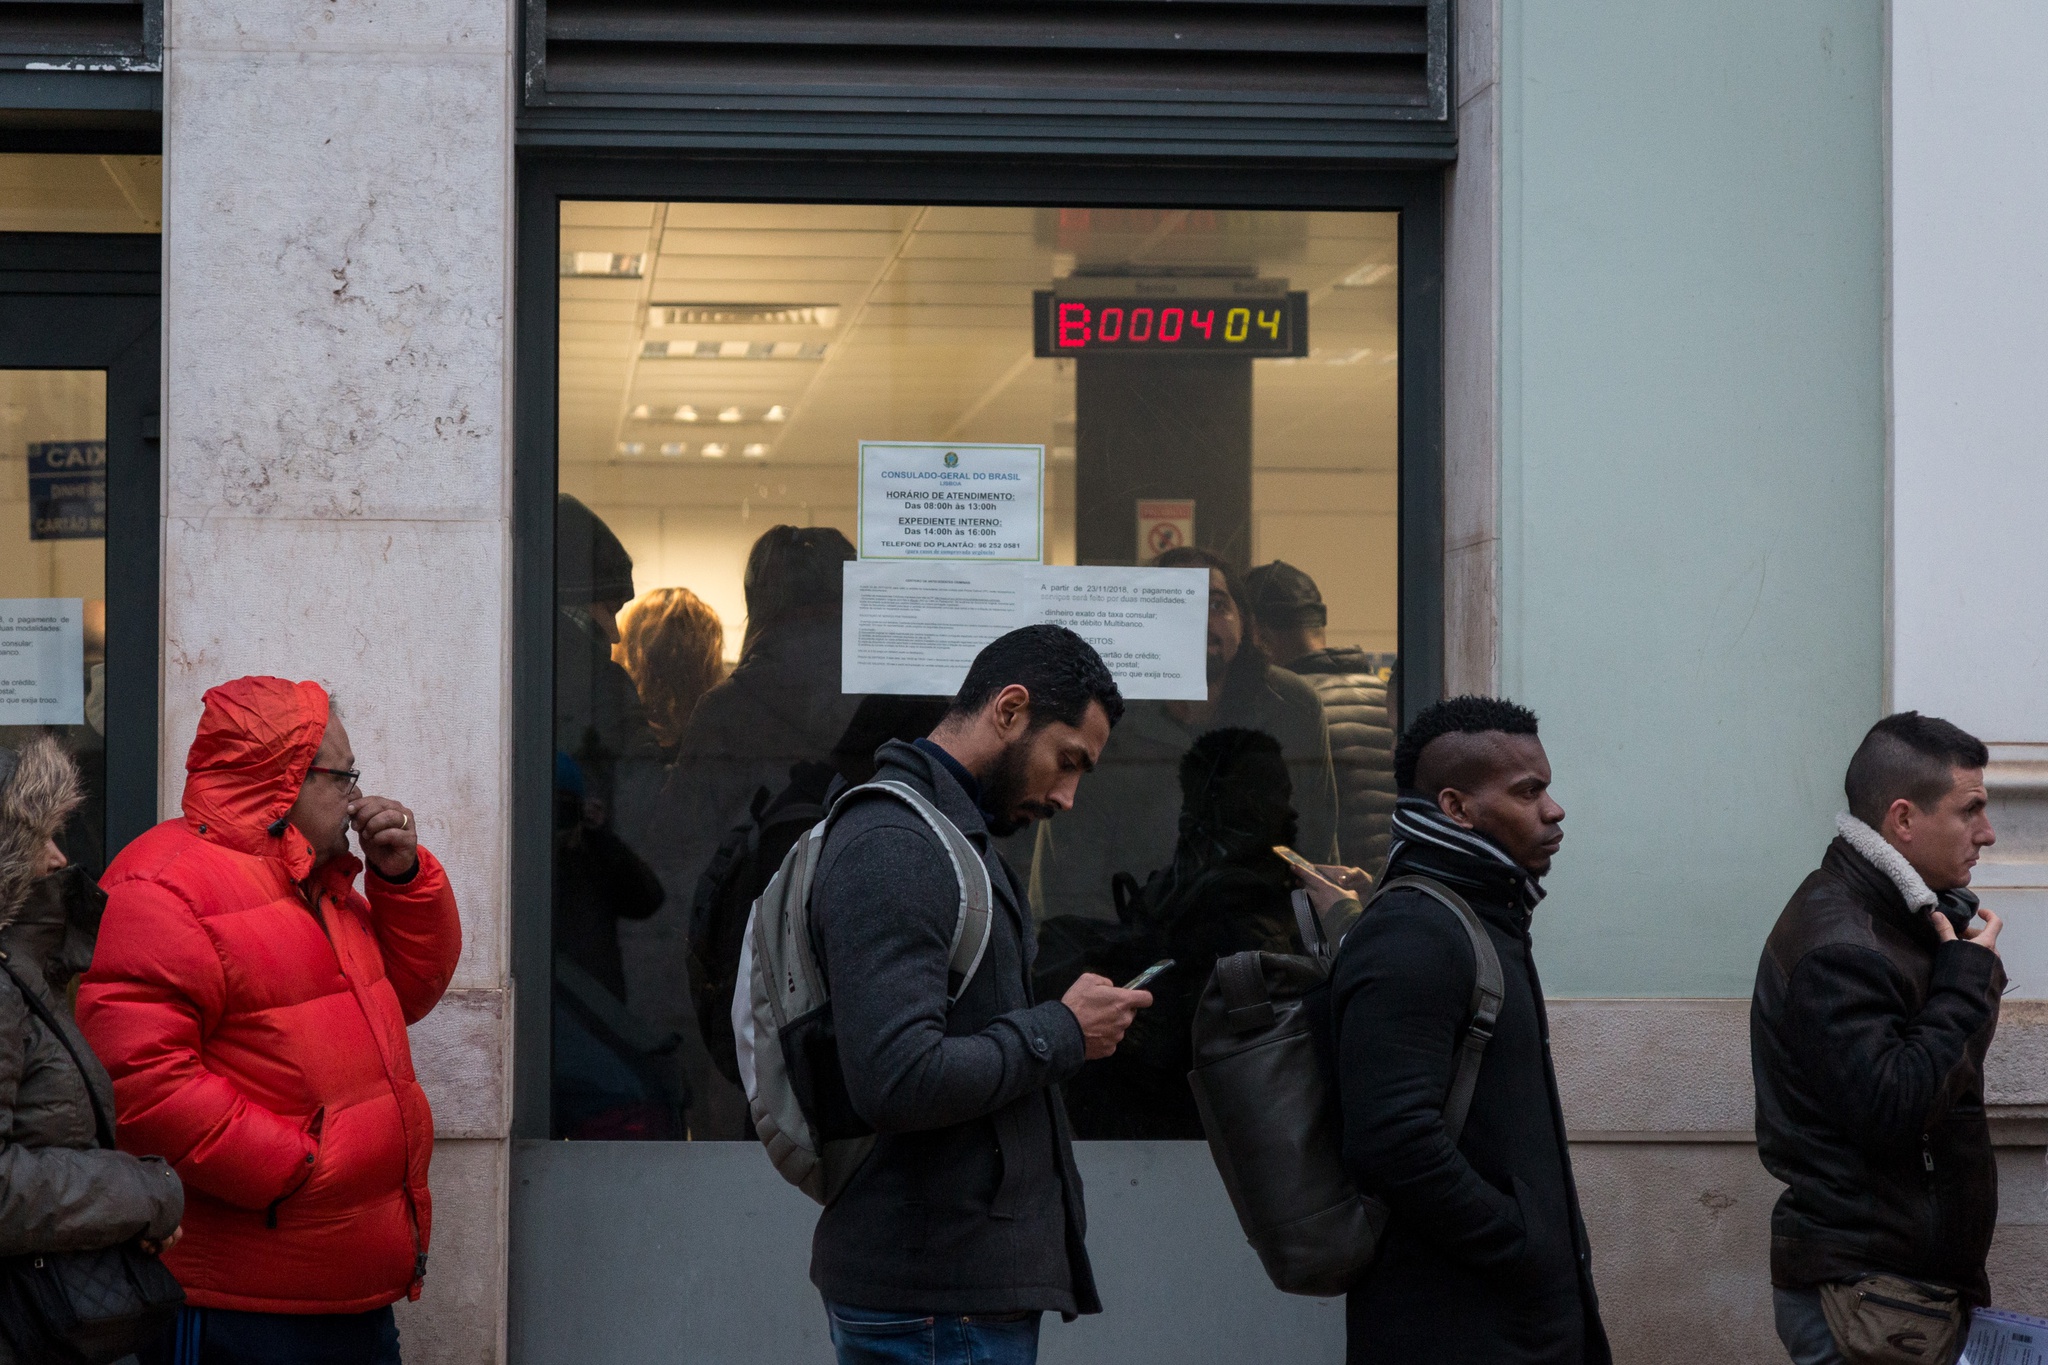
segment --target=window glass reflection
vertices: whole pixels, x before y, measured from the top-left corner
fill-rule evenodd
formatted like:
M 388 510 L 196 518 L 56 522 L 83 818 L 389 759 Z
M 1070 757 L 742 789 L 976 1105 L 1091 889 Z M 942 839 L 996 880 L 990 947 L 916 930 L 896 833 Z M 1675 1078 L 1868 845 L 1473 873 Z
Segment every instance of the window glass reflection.
M 42 884 L 24 915 L 85 916 L 97 927 L 97 880 L 106 866 L 106 692 L 105 567 L 106 503 L 106 373 L 92 370 L 0 370 L 0 675 L 0 746 L 18 749 L 37 734 L 55 735 L 78 763 L 86 800 L 57 837 L 71 865 Z
M 747 906 L 839 788 L 870 776 L 876 746 L 929 732 L 946 698 L 841 691 L 843 567 L 856 557 L 860 441 L 999 442 L 1043 446 L 1046 562 L 1177 567 L 1209 574 L 1203 699 L 1133 702 L 1071 812 L 1002 841 L 1038 923 L 1037 995 L 1055 997 L 1084 969 L 1124 980 L 1164 957 L 1177 965 L 1152 986 L 1158 1003 L 1114 1058 L 1091 1064 L 1067 1089 L 1077 1134 L 1099 1138 L 1199 1136 L 1185 1082 L 1188 1017 L 1217 957 L 1299 944 L 1291 880 L 1272 845 L 1377 871 L 1392 803 L 1390 695 L 1397 687 L 1397 227 L 1392 215 L 1142 210 L 598 203 L 563 206 L 555 645 L 554 1128 L 557 1137 L 752 1140 L 727 1017 Z M 1057 349 L 1062 303 L 1114 318 L 1115 345 Z M 1184 344 L 1189 313 L 1248 297 L 1239 354 L 1223 308 L 1213 346 Z M 1258 309 L 1279 320 L 1254 348 Z

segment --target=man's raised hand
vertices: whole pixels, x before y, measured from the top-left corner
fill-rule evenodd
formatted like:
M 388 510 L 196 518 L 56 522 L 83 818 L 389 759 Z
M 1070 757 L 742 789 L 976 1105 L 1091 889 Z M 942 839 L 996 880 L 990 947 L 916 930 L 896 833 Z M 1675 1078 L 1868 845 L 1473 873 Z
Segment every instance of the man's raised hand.
M 1113 1054 L 1138 1011 L 1154 1003 L 1151 993 L 1144 990 L 1124 990 L 1103 976 L 1085 972 L 1068 989 L 1061 999 L 1080 1024 L 1085 1037 L 1085 1055 L 1090 1061 L 1105 1058 Z
M 410 810 L 394 800 L 380 796 L 365 796 L 349 804 L 349 816 L 366 860 L 379 875 L 389 880 L 405 879 L 417 864 L 417 825 Z

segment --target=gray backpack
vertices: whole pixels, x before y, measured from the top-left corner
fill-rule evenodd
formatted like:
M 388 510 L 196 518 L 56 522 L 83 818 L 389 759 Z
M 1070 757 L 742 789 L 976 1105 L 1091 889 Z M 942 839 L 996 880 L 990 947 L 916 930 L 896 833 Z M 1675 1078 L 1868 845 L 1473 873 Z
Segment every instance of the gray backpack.
M 755 1129 L 780 1175 L 822 1205 L 833 1201 L 872 1149 L 874 1132 L 853 1109 L 839 1066 L 829 987 L 819 966 L 808 906 L 819 857 L 830 825 L 856 800 L 882 797 L 902 801 L 922 818 L 945 846 L 960 887 L 960 901 L 949 961 L 948 1006 L 957 1001 L 980 965 L 991 931 L 992 888 L 987 868 L 966 836 L 920 792 L 902 783 L 883 780 L 852 788 L 840 795 L 824 818 L 797 840 L 750 911 L 743 942 L 732 1009 L 737 1058 Z
M 1221 960 L 1198 1003 L 1193 1027 L 1194 1067 L 1189 1077 L 1206 1138 L 1243 1230 L 1275 1286 L 1287 1292 L 1326 1298 L 1345 1293 L 1371 1264 L 1390 1214 L 1383 1201 L 1360 1192 L 1344 1166 L 1329 983 L 1333 955 L 1319 931 L 1306 934 L 1310 956 L 1245 951 Z M 1484 1054 L 1504 997 L 1501 963 L 1489 936 L 1470 906 L 1450 888 L 1426 877 L 1402 876 L 1379 886 L 1373 901 L 1400 887 L 1419 890 L 1452 910 L 1471 939 L 1477 970 L 1467 1026 L 1442 1111 L 1452 1145 L 1461 1135 Z

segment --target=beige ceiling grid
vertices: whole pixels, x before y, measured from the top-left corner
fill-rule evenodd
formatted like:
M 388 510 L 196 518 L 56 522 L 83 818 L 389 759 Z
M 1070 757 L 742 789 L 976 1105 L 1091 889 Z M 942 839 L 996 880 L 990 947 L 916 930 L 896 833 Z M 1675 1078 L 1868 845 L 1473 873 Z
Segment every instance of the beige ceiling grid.
M 1276 276 L 1311 295 L 1309 357 L 1255 362 L 1255 547 L 1301 559 L 1325 552 L 1333 517 L 1392 536 L 1397 438 L 1397 224 L 1395 215 L 1155 210 L 581 202 L 562 205 L 559 444 L 562 486 L 604 511 L 650 574 L 711 586 L 723 615 L 737 593 L 737 565 L 719 567 L 772 520 L 852 527 L 858 443 L 863 439 L 1041 442 L 1051 456 L 1049 548 L 1072 553 L 1073 365 L 1032 356 L 1031 294 L 1072 273 L 1160 270 Z M 1391 618 L 1391 586 L 1381 604 L 1353 615 Z M 1391 634 L 1391 623 L 1354 631 L 1360 640 Z

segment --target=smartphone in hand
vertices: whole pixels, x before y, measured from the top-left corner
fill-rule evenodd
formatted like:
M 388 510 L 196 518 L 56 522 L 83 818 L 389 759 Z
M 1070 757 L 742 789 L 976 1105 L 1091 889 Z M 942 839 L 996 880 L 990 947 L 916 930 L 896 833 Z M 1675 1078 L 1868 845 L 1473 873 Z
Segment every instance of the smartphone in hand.
M 1137 990 L 1144 989 L 1161 974 L 1176 965 L 1176 960 L 1169 958 L 1151 964 L 1120 988 L 1127 990 Z

